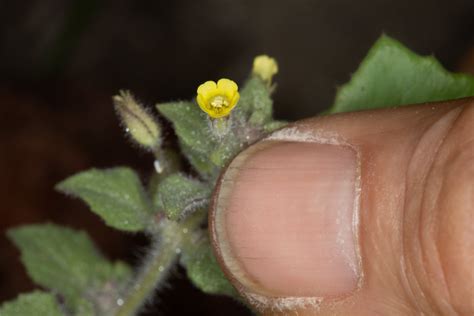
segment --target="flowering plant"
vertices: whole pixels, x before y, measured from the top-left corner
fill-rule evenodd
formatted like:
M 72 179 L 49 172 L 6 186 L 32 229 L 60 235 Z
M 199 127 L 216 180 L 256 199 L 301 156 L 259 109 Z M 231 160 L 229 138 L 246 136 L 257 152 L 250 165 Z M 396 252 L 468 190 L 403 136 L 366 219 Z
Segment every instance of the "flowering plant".
M 139 146 L 153 155 L 153 170 L 149 182 L 145 186 L 135 172 L 126 166 L 102 170 L 94 169 L 79 173 L 58 184 L 56 189 L 69 195 L 80 198 L 109 226 L 122 231 L 143 233 L 150 237 L 152 244 L 140 265 L 134 269 L 124 262 L 111 262 L 102 256 L 86 233 L 53 224 L 34 224 L 12 229 L 7 234 L 21 251 L 21 259 L 32 279 L 39 285 L 50 291 L 37 291 L 19 296 L 16 300 L 3 304 L 0 308 L 0 316 L 21 315 L 79 315 L 83 316 L 104 315 L 135 316 L 154 292 L 162 286 L 172 266 L 179 264 L 185 268 L 192 283 L 206 293 L 227 295 L 237 297 L 236 292 L 219 267 L 213 254 L 207 231 L 207 212 L 214 187 L 221 170 L 244 148 L 287 123 L 273 119 L 271 96 L 275 89 L 272 78 L 278 71 L 278 65 L 273 58 L 264 55 L 255 58 L 251 74 L 240 90 L 233 80 L 206 81 L 198 87 L 196 100 L 157 104 L 158 112 L 172 124 L 179 141 L 179 152 L 164 146 L 162 128 L 152 111 L 144 107 L 126 90 L 113 98 L 115 108 L 127 135 Z M 447 73 L 432 57 L 419 57 L 392 39 L 384 35 L 373 47 L 348 84 L 339 89 L 333 105 L 326 114 L 457 98 L 474 95 L 474 77 Z M 180 153 L 192 167 L 190 175 L 185 173 L 181 163 Z

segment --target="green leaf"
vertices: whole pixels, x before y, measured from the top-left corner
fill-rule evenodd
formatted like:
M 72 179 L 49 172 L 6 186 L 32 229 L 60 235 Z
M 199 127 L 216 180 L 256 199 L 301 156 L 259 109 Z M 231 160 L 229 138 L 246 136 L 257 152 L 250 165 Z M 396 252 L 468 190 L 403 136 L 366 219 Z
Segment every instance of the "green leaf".
M 229 132 L 229 136 L 224 138 L 222 142 L 218 145 L 214 151 L 210 153 L 209 157 L 212 162 L 216 165 L 222 168 L 225 167 L 230 160 L 237 155 L 239 151 L 243 148 L 241 142 L 235 137 L 231 137 L 234 135 Z
M 153 210 L 152 206 L 138 177 L 133 170 L 123 167 L 101 170 L 93 169 L 79 173 L 65 180 L 57 185 L 56 189 L 62 192 L 81 198 L 86 201 L 94 213 L 95 213 L 105 220 L 106 224 L 117 229 L 128 231 L 139 231 L 144 230 L 149 218 L 152 214 Z
M 158 203 L 164 210 L 169 219 L 176 220 L 180 220 L 191 213 L 193 211 L 207 203 L 209 199 L 210 191 L 209 187 L 205 184 L 199 181 L 187 177 L 181 174 L 173 174 L 165 179 L 159 186 L 157 197 Z
M 180 142 L 180 146 L 183 154 L 194 168 L 203 178 L 210 178 L 212 174 L 216 174 L 219 170 L 209 159 L 209 153 L 206 154 L 197 152 L 190 147 L 186 145 L 182 142 Z
M 387 107 L 460 98 L 474 95 L 474 77 L 462 74 L 455 74 L 448 72 L 432 57 L 422 57 L 414 53 L 395 40 L 387 36 L 382 36 L 370 50 L 368 54 L 352 77 L 351 81 L 339 89 L 333 106 L 328 113 L 344 112 Z
M 21 251 L 21 259 L 33 281 L 42 286 L 62 294 L 71 308 L 80 309 L 81 298 L 86 292 L 90 294 L 102 288 L 106 282 L 112 282 L 118 289 L 131 275 L 130 269 L 124 264 L 119 262 L 111 265 L 98 251 L 86 233 L 51 224 L 28 225 L 9 230 L 7 234 L 10 238 Z
M 0 307 L 0 316 L 36 316 L 40 315 L 55 316 L 64 316 L 54 296 L 50 293 L 43 292 L 39 291 L 35 291 L 30 293 L 24 294 L 20 294 L 16 299 L 12 301 L 6 302 Z
M 210 130 L 207 115 L 193 102 L 170 102 L 170 103 L 157 104 L 157 108 L 163 116 L 173 123 L 174 128 L 180 142 L 183 152 L 196 170 L 202 175 L 207 177 L 216 170 L 214 165 L 207 159 L 209 152 L 213 150 L 216 146 L 216 141 Z
M 163 116 L 173 123 L 177 135 L 181 141 L 194 150 L 201 153 L 206 153 L 215 146 L 215 142 L 209 128 L 207 115 L 199 109 L 198 105 L 197 105 L 192 102 L 171 102 L 156 105 L 158 109 Z
M 236 291 L 229 282 L 220 268 L 212 251 L 210 243 L 208 238 L 204 238 L 196 244 L 187 245 L 184 249 L 181 259 L 181 263 L 185 267 L 189 278 L 195 286 L 202 290 L 204 293 L 227 295 L 237 297 Z
M 270 96 L 270 90 L 265 82 L 264 82 L 258 77 L 253 76 L 248 79 L 241 92 L 241 97 L 237 106 L 239 107 L 250 116 L 249 123 L 253 125 L 262 125 L 268 122 L 272 119 L 272 112 L 273 102 Z

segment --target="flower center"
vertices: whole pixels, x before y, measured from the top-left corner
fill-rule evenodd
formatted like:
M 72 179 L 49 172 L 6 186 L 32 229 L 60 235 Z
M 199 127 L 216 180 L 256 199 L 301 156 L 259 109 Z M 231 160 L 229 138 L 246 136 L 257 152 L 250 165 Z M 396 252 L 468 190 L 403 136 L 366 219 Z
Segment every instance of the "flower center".
M 230 102 L 229 101 L 226 97 L 221 95 L 217 95 L 210 100 L 210 105 L 215 108 L 218 109 L 224 108 L 229 106 Z

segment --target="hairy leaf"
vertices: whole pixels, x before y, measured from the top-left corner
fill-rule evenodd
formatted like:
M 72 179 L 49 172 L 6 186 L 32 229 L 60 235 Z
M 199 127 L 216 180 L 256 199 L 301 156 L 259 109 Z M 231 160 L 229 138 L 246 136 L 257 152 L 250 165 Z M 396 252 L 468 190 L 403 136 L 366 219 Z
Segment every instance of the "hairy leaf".
M 209 159 L 217 166 L 221 168 L 225 167 L 230 161 L 243 147 L 239 140 L 231 134 L 224 138 L 222 142 L 218 145 L 214 151 L 209 154 Z
M 210 178 L 211 175 L 216 174 L 219 170 L 213 163 L 213 162 L 209 160 L 209 155 L 197 152 L 193 149 L 182 142 L 180 144 L 183 155 L 187 158 L 190 163 L 199 174 L 205 178 Z
M 52 224 L 44 224 L 40 225 L 26 225 L 8 231 L 8 235 L 21 251 L 21 259 L 33 281 L 42 286 L 50 289 L 63 295 L 71 308 L 77 309 L 82 296 L 93 293 L 101 288 L 105 282 L 112 282 L 117 287 L 129 277 L 131 273 L 129 268 L 123 263 L 112 264 L 101 255 L 85 232 L 78 231 Z
M 339 89 L 333 106 L 328 113 L 344 112 L 411 104 L 460 98 L 474 95 L 474 77 L 468 75 L 448 73 L 433 57 L 422 57 L 414 53 L 395 40 L 387 36 L 382 36 L 374 45 L 348 83 Z
M 166 118 L 173 123 L 174 128 L 180 142 L 184 154 L 188 159 L 196 170 L 204 176 L 210 175 L 215 169 L 211 162 L 207 159 L 208 153 L 216 147 L 216 141 L 210 131 L 207 115 L 199 109 L 199 106 L 193 102 L 171 102 L 157 105 L 159 112 Z
M 208 202 L 210 191 L 207 185 L 199 181 L 187 177 L 181 174 L 173 174 L 165 179 L 159 186 L 157 195 L 158 203 L 164 210 L 169 219 L 176 220 L 181 219 L 204 204 Z
M 198 244 L 187 245 L 180 262 L 186 267 L 187 275 L 194 285 L 206 293 L 213 294 L 217 294 L 233 296 L 237 295 L 235 290 L 225 276 L 220 268 L 212 251 L 210 243 L 208 238 L 204 238 L 196 243 Z
M 139 179 L 133 170 L 125 167 L 119 167 L 105 170 L 93 169 L 79 173 L 59 183 L 56 187 L 59 191 L 81 198 L 90 206 L 93 212 L 97 214 L 105 220 L 106 224 L 117 229 L 128 231 L 137 231 L 144 230 L 150 216 L 153 211 L 151 204 Z
M 15 300 L 4 303 L 0 308 L 0 316 L 36 316 L 40 315 L 57 316 L 64 316 L 54 296 L 50 293 L 43 292 L 39 291 L 29 293 L 25 294 L 20 294 Z

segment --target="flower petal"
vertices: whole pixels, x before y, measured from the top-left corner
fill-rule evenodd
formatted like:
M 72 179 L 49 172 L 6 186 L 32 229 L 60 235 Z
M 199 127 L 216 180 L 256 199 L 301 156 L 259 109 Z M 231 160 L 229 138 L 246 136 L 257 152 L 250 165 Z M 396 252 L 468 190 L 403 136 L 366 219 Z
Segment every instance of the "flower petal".
M 241 95 L 237 92 L 236 91 L 233 97 L 230 101 L 229 109 L 232 109 L 237 103 L 239 100 L 240 96 Z
M 221 92 L 222 93 L 226 95 L 232 95 L 232 97 L 237 90 L 238 90 L 238 86 L 237 85 L 234 81 L 224 78 L 221 78 L 217 83 L 217 87 Z
M 214 111 L 211 113 L 207 113 L 213 118 L 221 118 L 229 115 L 231 111 L 229 108 L 222 108 L 218 111 Z
M 213 81 L 206 81 L 206 82 L 200 85 L 197 90 L 197 94 L 199 95 L 203 95 L 204 98 L 207 98 L 207 95 L 217 89 L 217 86 L 215 82 Z
M 209 105 L 208 104 L 204 98 L 201 94 L 198 94 L 196 98 L 196 100 L 199 106 L 204 112 L 208 113 L 209 109 Z

